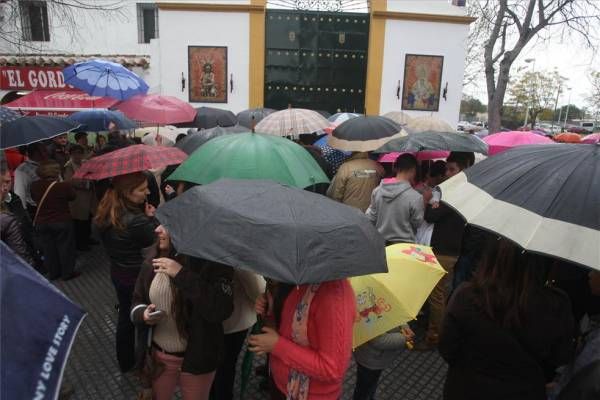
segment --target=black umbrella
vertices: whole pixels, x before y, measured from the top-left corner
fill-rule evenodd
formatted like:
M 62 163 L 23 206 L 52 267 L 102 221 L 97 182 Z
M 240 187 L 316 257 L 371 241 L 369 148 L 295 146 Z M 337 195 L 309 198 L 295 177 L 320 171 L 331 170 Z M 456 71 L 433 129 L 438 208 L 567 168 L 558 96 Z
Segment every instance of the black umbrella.
M 387 118 L 379 116 L 361 116 L 347 120 L 335 128 L 328 142 L 331 147 L 341 150 L 348 151 L 371 151 L 379 148 L 401 132 L 401 126 L 393 121 Z
M 205 143 L 214 138 L 228 134 L 249 132 L 249 129 L 238 125 L 234 126 L 228 127 L 217 127 L 209 129 L 196 131 L 192 132 L 175 144 L 175 146 L 188 154 L 192 154 L 196 149 Z
M 268 181 L 254 180 L 221 180 L 214 183 L 192 188 L 159 208 L 156 215 L 159 220 L 169 231 L 175 248 L 181 253 L 222 263 L 257 273 L 280 282 L 295 284 L 315 283 L 361 275 L 387 272 L 384 240 L 367 218 L 358 210 L 331 200 L 324 196 Z
M 549 145 L 532 145 L 517 147 L 484 160 L 442 184 L 442 200 L 462 214 L 469 223 L 497 233 L 513 241 L 527 250 L 560 258 L 600 270 L 600 145 L 553 144 Z
M 78 128 L 81 125 L 66 118 L 44 116 L 34 116 L 30 117 L 25 117 L 17 119 L 2 125 L 0 132 L 0 149 L 15 147 L 25 145 L 44 140 L 67 133 Z
M 237 117 L 231 112 L 232 111 L 209 107 L 201 107 L 196 109 L 197 113 L 192 126 L 202 129 L 210 129 L 218 126 L 223 127 L 229 127 L 237 124 Z
M 272 109 L 268 108 L 256 108 L 252 109 L 245 110 L 237 114 L 238 124 L 250 129 L 254 128 L 256 124 L 268 115 L 276 111 Z
M 486 143 L 475 135 L 462 133 L 430 131 L 410 134 L 391 140 L 376 150 L 377 153 L 400 152 L 414 152 L 428 150 L 437 150 L 466 152 L 475 152 L 484 154 L 488 154 L 488 147 Z

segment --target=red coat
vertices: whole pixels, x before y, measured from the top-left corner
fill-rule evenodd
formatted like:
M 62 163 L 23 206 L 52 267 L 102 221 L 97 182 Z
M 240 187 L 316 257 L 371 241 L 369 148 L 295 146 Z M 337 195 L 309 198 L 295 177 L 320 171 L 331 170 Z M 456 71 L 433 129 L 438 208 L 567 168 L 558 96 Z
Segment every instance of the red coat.
M 307 284 L 291 291 L 284 304 L 279 332 L 280 337 L 271 355 L 270 361 L 273 378 L 279 390 L 283 393 L 287 393 L 287 384 L 290 367 L 310 377 L 309 398 L 313 400 L 335 400 L 340 398 L 345 374 L 349 366 L 352 349 L 352 337 L 356 306 L 353 289 L 346 279 L 322 283 L 312 301 L 309 312 L 308 333 L 310 348 L 301 346 L 291 341 L 292 320 L 296 306 L 306 291 Z
M 4 150 L 6 162 L 12 178 L 14 178 L 14 171 L 21 163 L 25 161 L 26 157 L 22 154 L 15 148 L 10 148 Z

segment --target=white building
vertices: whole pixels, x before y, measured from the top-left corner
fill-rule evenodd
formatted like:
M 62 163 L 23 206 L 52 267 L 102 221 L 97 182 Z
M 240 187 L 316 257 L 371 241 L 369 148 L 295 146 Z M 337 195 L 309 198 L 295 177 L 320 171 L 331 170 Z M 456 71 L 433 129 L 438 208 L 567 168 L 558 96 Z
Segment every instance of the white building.
M 131 68 L 148 82 L 151 92 L 174 96 L 198 106 L 204 105 L 229 109 L 235 112 L 252 107 L 268 106 L 278 97 L 279 103 L 306 104 L 318 98 L 326 105 L 336 101 L 357 100 L 343 109 L 375 115 L 399 109 L 415 116 L 435 115 L 454 125 L 458 122 L 468 30 L 473 19 L 466 14 L 466 9 L 448 0 L 365 0 L 365 14 L 338 14 L 309 14 L 291 10 L 274 15 L 269 0 L 165 0 L 157 2 L 123 0 L 118 10 L 108 11 L 72 9 L 66 18 L 60 7 L 44 1 L 11 0 L 0 3 L 0 15 L 7 24 L 7 9 L 18 3 L 19 17 L 10 19 L 20 33 L 18 42 L 0 39 L 0 102 L 10 99 L 18 92 L 34 89 L 49 89 L 50 79 L 37 77 L 60 69 L 70 62 L 96 57 L 112 59 Z M 190 65 L 193 47 L 225 47 L 226 67 L 213 76 L 220 91 L 219 96 L 203 99 L 196 91 L 204 74 Z M 333 44 L 308 46 L 308 36 L 301 24 L 294 25 L 294 21 L 303 18 L 306 22 L 322 20 L 323 38 L 327 34 L 335 39 Z M 443 65 L 436 71 L 422 67 L 405 72 L 406 55 L 435 56 Z M 355 86 L 343 81 L 345 72 L 336 72 L 337 65 L 352 73 L 352 63 L 344 67 L 343 60 L 355 62 L 364 54 L 365 62 L 357 64 L 358 78 L 352 78 Z M 270 84 L 299 76 L 298 85 Z M 332 82 L 323 82 L 318 75 L 324 71 L 333 75 Z M 417 74 L 432 82 L 419 85 L 413 82 Z M 283 42 L 282 54 L 289 54 L 289 58 L 275 57 Z M 283 20 L 274 28 L 273 15 Z M 365 24 L 365 35 L 360 36 L 360 23 Z M 92 4 L 108 4 L 108 0 L 96 0 Z M 14 75 L 19 68 L 21 87 Z M 273 37 L 273 32 L 284 32 L 280 37 Z M 361 36 L 369 42 L 359 43 Z M 281 70 L 289 76 L 279 77 Z

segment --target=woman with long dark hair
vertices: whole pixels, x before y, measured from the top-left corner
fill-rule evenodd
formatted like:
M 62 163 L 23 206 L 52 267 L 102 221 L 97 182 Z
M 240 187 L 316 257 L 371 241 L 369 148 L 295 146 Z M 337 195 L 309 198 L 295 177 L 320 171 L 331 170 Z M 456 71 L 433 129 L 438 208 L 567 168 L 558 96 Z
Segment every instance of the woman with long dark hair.
M 136 284 L 130 318 L 136 323 L 154 327 L 151 334 L 152 356 L 156 364 L 161 366 L 161 370 L 152 382 L 152 394 L 154 400 L 168 400 L 173 397 L 176 387 L 179 386 L 184 400 L 204 400 L 208 398 L 217 367 L 222 363 L 225 354 L 223 326 L 223 321 L 229 317 L 233 310 L 233 290 L 232 285 L 233 271 L 231 267 L 190 257 L 177 257 L 171 245 L 169 234 L 161 224 L 156 230 L 159 240 L 154 258 L 143 266 Z
M 555 368 L 568 362 L 573 351 L 574 322 L 569 299 L 565 293 L 550 286 L 547 281 L 549 269 L 547 260 L 540 256 L 525 252 L 506 240 L 497 240 L 493 244 L 476 273 L 472 282 L 462 284 L 451 298 L 444 321 L 439 346 L 440 353 L 449 365 L 444 391 L 444 399 L 451 400 L 507 400 L 546 400 L 545 384 L 552 380 Z
M 149 193 L 147 178 L 144 173 L 140 172 L 114 177 L 100 203 L 94 221 L 99 229 L 103 243 L 111 263 L 110 269 L 112 281 L 116 291 L 119 304 L 119 312 L 116 336 L 116 347 L 117 357 L 121 371 L 125 372 L 131 369 L 135 363 L 135 329 L 129 317 L 132 296 L 139 271 L 144 260 L 143 251 L 155 242 L 155 236 L 154 231 L 156 224 L 153 219 L 155 208 L 146 202 L 146 198 Z

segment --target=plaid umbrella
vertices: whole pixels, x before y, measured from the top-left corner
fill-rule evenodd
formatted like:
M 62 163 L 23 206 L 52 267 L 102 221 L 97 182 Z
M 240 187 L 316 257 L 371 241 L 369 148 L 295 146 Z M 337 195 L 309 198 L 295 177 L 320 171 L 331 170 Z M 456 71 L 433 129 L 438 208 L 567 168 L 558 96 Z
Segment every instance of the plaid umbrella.
M 455 132 L 457 130 L 444 121 L 440 119 L 435 117 L 426 116 L 424 117 L 420 117 L 414 118 L 408 121 L 404 128 L 408 133 L 435 132 Z
M 85 162 L 76 172 L 75 177 L 81 179 L 98 180 L 136 172 L 159 168 L 164 166 L 182 163 L 187 157 L 185 153 L 179 149 L 173 147 L 138 145 L 132 145 L 91 159 Z
M 393 111 L 385 114 L 383 116 L 390 119 L 399 124 L 402 126 L 409 124 L 413 119 L 414 118 L 405 113 L 400 111 Z
M 10 122 L 19 118 L 23 116 L 19 113 L 13 110 L 3 106 L 0 106 L 0 125 L 6 123 Z
M 330 125 L 329 121 L 315 111 L 304 109 L 289 108 L 284 110 L 273 113 L 266 117 L 256 125 L 256 132 L 285 137 L 290 136 L 296 138 L 301 134 L 311 133 L 319 131 L 324 129 Z

